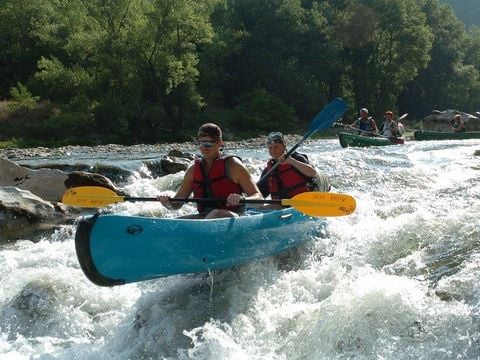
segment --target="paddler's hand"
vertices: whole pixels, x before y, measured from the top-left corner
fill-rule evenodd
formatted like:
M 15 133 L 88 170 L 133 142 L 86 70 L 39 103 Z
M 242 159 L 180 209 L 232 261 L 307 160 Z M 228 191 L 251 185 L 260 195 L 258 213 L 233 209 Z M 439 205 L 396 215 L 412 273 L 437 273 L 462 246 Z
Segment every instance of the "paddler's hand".
M 287 154 L 283 154 L 279 156 L 277 160 L 280 164 L 281 163 L 285 162 L 286 158 L 285 160 L 285 155 Z
M 230 207 L 231 206 L 238 206 L 244 198 L 242 195 L 234 193 L 232 193 L 227 197 L 227 201 L 226 205 Z
M 160 195 L 156 197 L 161 203 L 162 205 L 168 209 L 173 209 L 172 204 L 170 201 L 170 197 L 167 195 Z

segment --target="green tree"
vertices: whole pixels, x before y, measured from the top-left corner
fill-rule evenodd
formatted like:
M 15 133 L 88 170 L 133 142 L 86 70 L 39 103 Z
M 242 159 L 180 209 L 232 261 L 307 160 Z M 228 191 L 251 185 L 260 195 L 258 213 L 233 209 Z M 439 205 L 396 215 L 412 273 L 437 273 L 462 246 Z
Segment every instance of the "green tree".
M 341 63 L 337 62 L 338 49 L 335 42 L 330 42 L 334 37 L 333 28 L 329 22 L 333 17 L 327 18 L 325 13 L 329 6 L 315 2 L 307 5 L 298 0 L 256 0 L 230 1 L 218 3 L 212 17 L 212 23 L 216 33 L 215 41 L 210 45 L 202 48 L 201 59 L 201 85 L 210 107 L 215 106 L 237 107 L 246 99 L 243 95 L 262 89 L 295 109 L 298 118 L 306 122 L 328 101 L 329 97 L 340 96 L 341 87 L 335 85 L 342 72 L 334 69 L 341 68 Z M 291 123 L 291 129 L 304 128 L 304 123 Z
M 51 21 L 55 16 L 55 5 L 56 1 L 38 0 L 2 0 L 0 4 L 0 47 L 3 51 L 0 51 L 0 97 L 8 97 L 10 89 L 20 82 L 28 86 L 29 81 L 36 70 L 37 62 L 42 56 L 46 55 L 55 54 L 58 50 L 55 43 L 49 41 L 45 41 L 45 35 L 53 29 L 55 21 Z
M 93 114 L 97 122 L 96 132 L 107 134 L 118 141 L 128 141 L 131 133 L 153 142 L 162 129 L 173 130 L 182 128 L 187 114 L 196 113 L 202 104 L 202 100 L 196 88 L 198 73 L 197 45 L 210 40 L 211 36 L 207 7 L 185 0 L 176 1 L 168 0 L 145 1 L 139 0 L 68 0 L 69 8 L 58 12 L 59 29 L 71 25 L 71 31 L 63 34 L 61 46 L 66 56 L 60 57 L 45 57 L 40 60 L 35 85 L 39 92 L 66 104 L 88 106 L 84 110 Z M 79 100 L 88 98 L 90 103 Z
M 477 0 L 440 0 L 440 2 L 451 5 L 454 10 L 456 15 L 460 19 L 469 27 L 473 25 L 476 26 L 480 26 L 480 2 Z
M 351 81 L 351 85 L 357 107 L 366 106 L 372 109 L 374 113 L 380 113 L 389 108 L 396 108 L 396 100 L 407 82 L 413 80 L 420 70 L 427 65 L 433 37 L 428 27 L 425 23 L 425 16 L 422 12 L 416 0 L 365 0 L 352 2 L 345 10 L 344 22 L 338 26 L 338 33 L 343 42 L 349 65 L 348 77 Z
M 434 41 L 428 66 L 408 85 L 400 98 L 401 107 L 409 110 L 410 114 L 418 118 L 428 115 L 433 109 L 459 108 L 466 101 L 461 99 L 469 94 L 465 87 L 474 86 L 476 75 L 473 67 L 465 67 L 463 63 L 465 42 L 466 38 L 463 26 L 454 14 L 449 6 L 439 4 L 437 0 L 426 0 L 423 9 L 427 17 L 427 23 L 434 35 Z
M 227 116 L 227 122 L 230 132 L 239 131 L 248 136 L 256 136 L 274 131 L 281 131 L 287 133 L 292 132 L 292 125 L 297 121 L 294 109 L 262 89 L 241 95 L 239 105 L 234 108 Z

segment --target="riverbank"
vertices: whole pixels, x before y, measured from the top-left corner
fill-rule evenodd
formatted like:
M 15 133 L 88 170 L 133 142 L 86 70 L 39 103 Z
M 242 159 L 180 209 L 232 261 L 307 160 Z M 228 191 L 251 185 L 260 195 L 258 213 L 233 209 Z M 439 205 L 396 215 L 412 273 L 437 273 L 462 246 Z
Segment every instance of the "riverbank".
M 139 154 L 166 153 L 172 150 L 178 150 L 188 152 L 196 152 L 197 146 L 192 142 L 185 142 L 183 143 L 142 144 L 128 146 L 116 144 L 112 144 L 93 146 L 67 146 L 55 148 L 38 147 L 32 148 L 12 148 L 0 149 L 0 158 L 4 158 L 13 161 L 35 158 L 44 158 L 61 157 L 74 155 L 106 153 L 117 154 Z M 225 149 L 228 150 L 242 148 L 251 148 L 265 146 L 266 136 L 238 141 L 225 141 Z M 288 144 L 296 144 L 302 137 L 298 135 L 285 135 Z

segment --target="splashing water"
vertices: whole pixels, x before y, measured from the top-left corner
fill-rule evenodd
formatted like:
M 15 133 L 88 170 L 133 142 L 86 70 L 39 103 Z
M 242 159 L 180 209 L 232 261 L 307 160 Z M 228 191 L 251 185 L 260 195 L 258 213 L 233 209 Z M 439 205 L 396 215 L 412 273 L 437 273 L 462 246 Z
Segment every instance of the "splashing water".
M 319 238 L 287 253 L 221 272 L 172 277 L 111 288 L 96 287 L 85 278 L 77 262 L 73 242 L 75 226 L 64 226 L 51 237 L 36 243 L 26 240 L 3 247 L 0 253 L 1 274 L 0 303 L 0 358 L 5 359 L 300 359 L 475 359 L 480 357 L 480 229 L 480 165 L 473 153 L 480 148 L 479 140 L 412 142 L 399 146 L 342 149 L 334 139 L 311 141 L 301 148 L 318 169 L 328 174 L 336 191 L 353 195 L 357 201 L 357 210 L 352 216 L 327 219 L 327 231 Z M 155 196 L 164 191 L 174 192 L 184 173 L 155 178 L 139 167 L 142 176 L 128 178 L 123 189 L 133 196 Z M 194 206 L 186 205 L 179 211 L 171 212 L 154 203 L 121 203 L 111 206 L 114 212 L 170 217 L 194 212 Z M 258 178 L 268 155 L 263 149 L 251 148 L 239 152 L 254 177 Z

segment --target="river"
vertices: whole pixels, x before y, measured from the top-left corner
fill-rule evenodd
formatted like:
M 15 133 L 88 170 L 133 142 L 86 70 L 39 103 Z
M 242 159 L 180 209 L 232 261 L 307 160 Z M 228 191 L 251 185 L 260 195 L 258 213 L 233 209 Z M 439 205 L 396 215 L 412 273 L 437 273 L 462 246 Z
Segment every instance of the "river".
M 480 148 L 480 140 L 409 142 L 402 146 L 342 149 L 335 138 L 308 141 L 301 149 L 318 169 L 328 174 L 336 191 L 354 196 L 357 202 L 357 211 L 349 216 L 327 218 L 326 234 L 286 254 L 254 262 L 221 273 L 177 276 L 109 288 L 99 287 L 89 282 L 80 269 L 74 249 L 75 225 L 64 225 L 50 237 L 34 242 L 26 239 L 2 246 L 0 253 L 1 284 L 0 291 L 0 359 L 240 359 L 302 360 L 315 359 L 480 359 L 480 158 L 472 154 Z M 137 157 L 127 154 L 98 154 L 94 156 L 71 153 L 54 161 L 88 162 L 127 167 L 133 174 L 119 186 L 133 196 L 154 196 L 163 191 L 174 191 L 184 173 L 157 178 L 150 176 L 143 163 L 160 155 L 144 153 Z M 165 216 L 173 216 L 193 211 L 191 204 L 176 212 L 168 211 L 155 203 L 126 203 L 115 204 L 110 210 L 120 213 Z M 256 180 L 267 157 L 266 149 L 253 146 L 235 152 L 241 156 Z M 48 163 L 49 159 L 31 158 L 22 163 Z

